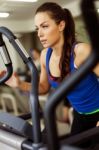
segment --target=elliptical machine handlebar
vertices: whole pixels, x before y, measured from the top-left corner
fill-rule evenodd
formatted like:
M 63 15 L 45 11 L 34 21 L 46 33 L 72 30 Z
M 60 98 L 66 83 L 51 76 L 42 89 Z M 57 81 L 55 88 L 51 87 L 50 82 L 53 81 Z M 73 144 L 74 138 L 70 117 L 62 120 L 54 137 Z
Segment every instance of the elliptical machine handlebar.
M 5 66 L 7 71 L 6 72 L 3 77 L 0 77 L 0 84 L 2 84 L 8 80 L 11 76 L 13 72 L 13 69 L 11 60 L 8 52 L 5 44 L 2 37 L 2 34 L 0 34 L 0 54 Z
M 21 57 L 24 62 L 27 63 L 28 62 L 30 57 L 22 45 L 17 38 L 8 28 L 4 27 L 0 27 L 0 33 L 5 35 L 8 39 L 9 41 L 17 51 Z
M 41 143 L 41 136 L 40 121 L 39 107 L 38 94 L 38 80 L 39 82 L 38 72 L 36 67 L 31 58 L 20 42 L 16 37 L 8 28 L 4 27 L 0 27 L 0 34 L 4 34 L 8 39 L 16 51 L 17 51 L 24 62 L 26 65 L 27 63 L 27 65 L 30 70 L 32 79 L 31 77 L 31 85 L 32 83 L 30 94 L 30 101 L 31 113 L 32 117 L 33 129 L 33 138 L 34 144 Z

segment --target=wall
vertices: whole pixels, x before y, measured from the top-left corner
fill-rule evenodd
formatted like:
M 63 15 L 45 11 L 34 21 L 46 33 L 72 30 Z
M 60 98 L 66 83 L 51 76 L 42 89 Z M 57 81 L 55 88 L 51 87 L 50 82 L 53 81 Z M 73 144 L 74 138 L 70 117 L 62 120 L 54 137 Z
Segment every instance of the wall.
M 89 38 L 88 33 L 87 33 L 85 25 L 83 21 L 83 19 L 80 15 L 80 17 L 75 18 L 76 32 L 76 36 L 79 42 L 80 41 L 85 42 L 89 42 L 90 41 Z

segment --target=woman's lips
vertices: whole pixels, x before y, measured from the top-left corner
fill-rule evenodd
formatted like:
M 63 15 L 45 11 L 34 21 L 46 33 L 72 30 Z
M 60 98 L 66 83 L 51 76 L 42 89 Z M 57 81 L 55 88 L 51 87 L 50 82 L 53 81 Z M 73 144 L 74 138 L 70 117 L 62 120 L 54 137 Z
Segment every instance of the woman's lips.
M 44 44 L 48 41 L 46 40 L 41 40 L 41 43 Z

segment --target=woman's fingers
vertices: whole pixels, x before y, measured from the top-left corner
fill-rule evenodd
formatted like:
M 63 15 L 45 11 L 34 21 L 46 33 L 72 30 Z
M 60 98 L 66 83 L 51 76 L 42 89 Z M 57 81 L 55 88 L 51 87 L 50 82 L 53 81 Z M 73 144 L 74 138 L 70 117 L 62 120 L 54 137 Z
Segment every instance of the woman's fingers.
M 0 77 L 3 77 L 6 73 L 6 71 L 4 70 L 2 71 L 0 71 Z

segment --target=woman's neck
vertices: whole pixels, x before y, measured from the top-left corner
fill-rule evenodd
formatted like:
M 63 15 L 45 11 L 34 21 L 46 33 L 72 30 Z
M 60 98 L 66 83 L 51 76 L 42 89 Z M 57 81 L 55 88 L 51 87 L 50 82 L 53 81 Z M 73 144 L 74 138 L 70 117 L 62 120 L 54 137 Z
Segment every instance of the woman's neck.
M 60 39 L 52 48 L 53 50 L 53 54 L 55 54 L 57 56 L 61 56 L 63 49 L 64 42 L 64 38 L 63 37 L 61 38 Z

